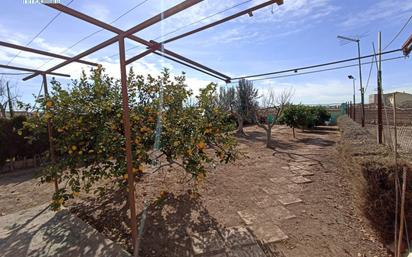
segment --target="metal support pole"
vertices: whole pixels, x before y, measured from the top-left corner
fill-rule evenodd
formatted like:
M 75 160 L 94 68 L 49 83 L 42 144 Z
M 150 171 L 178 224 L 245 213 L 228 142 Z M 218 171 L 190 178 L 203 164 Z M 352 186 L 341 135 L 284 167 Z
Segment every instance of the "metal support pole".
M 353 110 L 352 101 L 350 101 L 349 104 L 349 115 L 352 120 L 353 118 Z
M 127 84 L 126 64 L 125 51 L 125 44 L 124 35 L 119 35 L 119 47 L 120 69 L 121 75 L 122 97 L 123 113 L 124 133 L 126 141 L 126 160 L 127 164 L 128 184 L 129 198 L 130 218 L 132 239 L 132 243 L 134 252 L 134 256 L 137 256 L 138 249 L 136 248 L 137 238 L 137 223 L 135 197 L 134 178 L 132 168 L 132 159 L 131 136 L 131 130 L 129 112 L 129 106 Z
M 355 86 L 356 88 L 355 83 L 355 79 L 353 79 L 353 119 L 356 123 L 356 102 L 355 97 L 356 91 Z
M 56 160 L 55 151 L 53 141 L 53 128 L 50 119 L 48 119 L 47 122 L 48 135 L 49 145 L 50 157 L 52 164 L 55 164 Z M 44 92 L 45 96 L 45 100 L 48 101 L 49 99 L 48 87 L 47 82 L 47 76 L 44 72 L 42 75 L 43 80 Z M 55 190 L 56 192 L 59 190 L 58 183 L 58 178 L 56 177 L 55 176 L 54 181 Z M 49 108 L 46 103 L 46 110 Z
M 403 230 L 405 219 L 405 197 L 407 182 L 407 172 L 406 167 L 403 167 L 402 183 L 401 202 L 400 219 L 400 223 L 398 241 L 397 239 L 398 244 L 396 250 L 396 252 L 397 256 L 401 256 L 401 249 L 403 237 Z
M 378 74 L 377 80 L 378 82 L 377 89 L 378 117 L 378 144 L 382 144 L 383 127 L 382 112 L 382 70 L 381 72 L 382 65 L 381 67 L 382 55 L 381 56 L 382 51 L 381 32 L 379 32 L 378 39 Z
M 12 99 L 9 86 L 9 81 L 7 81 L 6 84 L 8 103 L 10 118 L 13 118 L 14 116 L 13 106 Z
M 360 84 L 361 98 L 361 104 L 362 112 L 361 119 L 362 127 L 366 126 L 365 125 L 365 116 L 364 99 L 364 90 L 362 80 L 362 70 L 361 65 L 362 67 L 361 60 L 361 55 L 360 44 L 360 40 L 358 40 L 357 43 L 358 47 L 359 65 L 359 80 Z
M 394 149 L 395 159 L 395 163 L 397 163 L 397 144 L 397 127 L 396 122 L 397 118 L 396 111 L 396 92 L 394 92 L 393 95 L 393 113 L 394 131 Z

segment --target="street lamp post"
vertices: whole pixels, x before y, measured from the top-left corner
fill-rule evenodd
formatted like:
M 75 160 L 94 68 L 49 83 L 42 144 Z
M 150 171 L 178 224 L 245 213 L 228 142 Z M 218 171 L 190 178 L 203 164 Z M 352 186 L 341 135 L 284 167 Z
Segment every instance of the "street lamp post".
M 350 75 L 347 77 L 353 81 L 353 117 L 352 117 L 355 122 L 356 120 L 356 103 L 355 94 L 356 96 L 355 82 L 356 78 L 351 75 Z
M 361 106 L 362 112 L 361 119 L 362 127 L 366 126 L 365 125 L 365 117 L 364 98 L 364 89 L 362 83 L 362 79 L 361 56 L 360 43 L 360 39 L 346 37 L 342 36 L 338 36 L 339 39 L 341 39 L 357 43 L 358 51 L 359 77 L 360 88 L 361 96 Z

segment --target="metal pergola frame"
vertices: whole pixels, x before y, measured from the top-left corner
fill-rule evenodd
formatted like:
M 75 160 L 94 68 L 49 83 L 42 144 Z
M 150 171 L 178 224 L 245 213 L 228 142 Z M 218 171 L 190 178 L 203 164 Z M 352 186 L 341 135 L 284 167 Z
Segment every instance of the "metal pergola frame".
M 405 56 L 409 55 L 412 50 L 412 34 L 405 42 L 402 47 L 403 51 Z
M 0 68 L 16 70 L 29 72 L 36 73 L 42 75 L 42 82 L 44 90 L 44 94 L 47 101 L 49 96 L 48 92 L 47 75 L 51 75 L 65 77 L 70 77 L 70 75 L 60 73 L 43 71 L 41 70 L 33 69 L 17 66 L 6 65 L 0 64 Z M 18 45 L 2 41 L 0 41 L 0 46 L 41 55 L 56 58 L 68 60 L 70 57 L 45 51 Z M 52 141 L 53 135 L 53 131 L 52 124 L 49 119 L 47 122 L 47 126 L 49 145 L 50 158 L 53 164 L 56 159 L 55 156 L 54 146 Z M 76 62 L 83 64 L 94 66 L 98 66 L 98 64 L 89 61 L 77 60 Z M 56 178 L 54 181 L 55 190 L 58 191 L 58 182 Z
M 224 74 L 165 48 L 165 44 L 169 43 L 210 28 L 247 14 L 251 15 L 253 11 L 260 9 L 273 4 L 282 5 L 284 0 L 270 0 L 227 17 L 185 33 L 163 41 L 159 42 L 152 40 L 148 41 L 139 37 L 134 34 L 172 16 L 193 6 L 204 0 L 184 0 L 184 1 L 170 8 L 163 12 L 152 17 L 125 31 L 68 7 L 60 4 L 44 4 L 52 8 L 87 22 L 116 34 L 117 35 L 87 50 L 72 57 L 68 57 L 64 56 L 31 49 L 31 52 L 58 58 L 66 60 L 65 61 L 46 70 L 47 71 L 29 70 L 34 73 L 22 79 L 25 81 L 42 74 L 46 94 L 47 86 L 46 74 L 59 75 L 65 75 L 63 74 L 54 73 L 54 71 L 73 62 L 77 62 L 92 65 L 98 64 L 80 60 L 80 59 L 93 53 L 103 48 L 118 42 L 119 46 L 120 73 L 121 77 L 123 115 L 124 133 L 126 140 L 126 156 L 128 180 L 129 201 L 131 224 L 132 243 L 135 257 L 139 253 L 136 247 L 137 239 L 137 223 L 134 182 L 132 168 L 131 126 L 130 126 L 128 93 L 126 84 L 127 80 L 126 66 L 131 63 L 142 58 L 151 53 L 162 56 L 168 59 L 219 79 L 227 83 L 231 82 L 231 78 Z M 130 39 L 147 47 L 147 50 L 127 60 L 125 54 L 125 38 Z M 4 46 L 27 51 L 26 47 L 19 46 L 8 43 L 0 42 L 0 46 Z M 49 134 L 51 137 L 51 124 L 49 127 Z M 52 144 L 50 149 L 53 150 Z

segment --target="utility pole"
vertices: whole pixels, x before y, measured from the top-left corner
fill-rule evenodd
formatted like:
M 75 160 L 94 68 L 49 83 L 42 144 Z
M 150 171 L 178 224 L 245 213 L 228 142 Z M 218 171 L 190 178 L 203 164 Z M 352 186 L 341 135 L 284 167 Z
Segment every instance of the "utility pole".
M 359 80 L 360 84 L 361 100 L 362 115 L 361 118 L 362 127 L 366 126 L 365 125 L 365 117 L 364 100 L 364 90 L 362 80 L 362 76 L 361 59 L 360 42 L 359 38 L 357 41 L 358 50 L 358 54 L 359 60 L 358 58 L 359 66 Z
M 8 104 L 9 108 L 10 118 L 13 118 L 14 116 L 13 106 L 10 92 L 9 83 L 7 80 L 6 85 L 8 97 Z
M 381 56 L 382 51 L 381 32 L 379 32 L 378 37 L 378 63 L 377 82 L 378 82 L 377 86 L 377 90 L 378 116 L 378 136 L 377 134 L 379 144 L 382 144 L 383 125 L 382 116 L 382 62 L 381 64 L 382 58 L 382 54 Z
M 347 77 L 353 81 L 353 101 L 354 105 L 353 116 L 354 121 L 356 121 L 356 103 L 355 99 L 356 91 L 355 81 L 356 79 L 351 75 L 350 75 Z
M 339 39 L 341 39 L 357 43 L 358 53 L 359 78 L 361 97 L 361 123 L 363 128 L 365 125 L 365 116 L 364 97 L 364 90 L 362 80 L 362 71 L 361 56 L 360 43 L 360 39 L 358 38 L 353 38 L 341 36 L 338 36 Z M 355 103 L 355 100 L 353 105 L 356 106 Z M 355 110 L 356 110 L 356 108 L 355 106 Z

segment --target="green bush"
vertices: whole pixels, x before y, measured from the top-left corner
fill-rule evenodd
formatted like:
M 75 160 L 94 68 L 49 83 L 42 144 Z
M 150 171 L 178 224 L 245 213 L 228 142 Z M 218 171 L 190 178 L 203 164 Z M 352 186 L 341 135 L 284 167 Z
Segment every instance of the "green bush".
M 281 117 L 279 119 L 279 123 L 288 125 L 293 128 L 309 129 L 319 125 L 323 125 L 327 121 L 330 119 L 330 114 L 325 107 L 319 106 L 308 106 L 300 104 L 298 105 L 290 105 L 286 106 Z
M 43 129 L 43 132 L 36 135 L 29 131 L 25 129 L 23 129 L 24 125 L 27 120 L 26 116 L 17 116 L 10 119 L 0 119 L 0 168 L 4 165 L 8 159 L 12 159 L 17 160 L 25 158 L 31 158 L 36 155 L 39 155 L 45 152 L 48 148 L 48 142 L 47 131 Z

